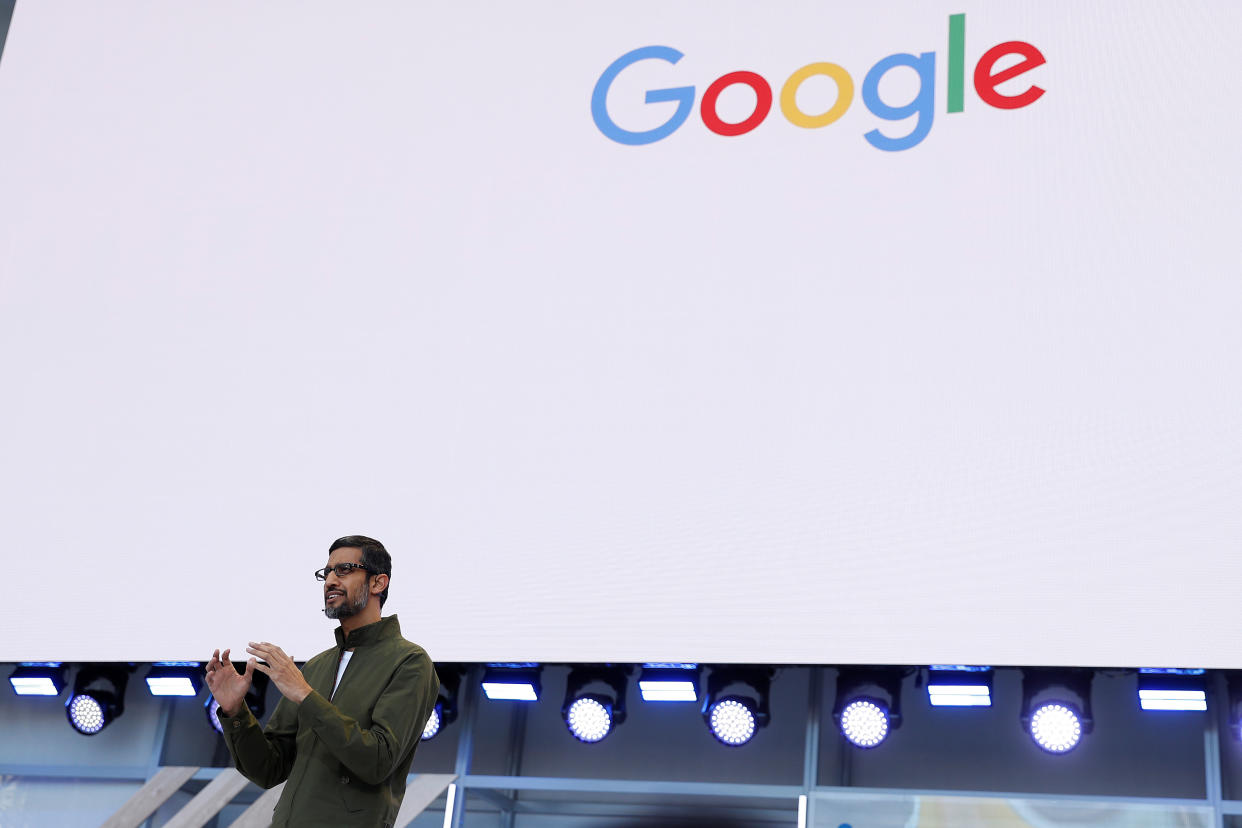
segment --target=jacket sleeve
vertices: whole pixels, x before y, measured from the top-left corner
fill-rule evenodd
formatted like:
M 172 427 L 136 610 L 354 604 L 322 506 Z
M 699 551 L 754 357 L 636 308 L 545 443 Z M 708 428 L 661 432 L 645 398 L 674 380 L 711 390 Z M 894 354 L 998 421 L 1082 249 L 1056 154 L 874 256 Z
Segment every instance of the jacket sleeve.
M 260 729 L 257 719 L 244 703 L 237 716 L 228 716 L 217 708 L 217 716 L 221 723 L 226 744 L 238 771 L 265 790 L 287 780 L 296 756 L 297 708 L 290 702 L 282 697 L 273 713 L 266 728 Z
M 398 667 L 378 698 L 372 712 L 370 728 L 362 728 L 356 720 L 343 714 L 317 691 L 313 691 L 298 705 L 297 716 L 299 725 L 312 729 L 327 749 L 363 783 L 378 784 L 391 776 L 401 760 L 418 741 L 438 695 L 439 682 L 432 663 L 425 652 L 420 651 L 406 658 Z

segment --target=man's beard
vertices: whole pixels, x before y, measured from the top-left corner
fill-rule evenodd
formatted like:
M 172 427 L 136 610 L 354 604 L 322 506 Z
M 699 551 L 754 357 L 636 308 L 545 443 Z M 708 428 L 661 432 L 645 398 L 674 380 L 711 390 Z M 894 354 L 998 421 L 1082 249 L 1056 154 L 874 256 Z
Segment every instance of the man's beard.
M 363 589 L 354 601 L 350 602 L 348 592 L 338 606 L 326 606 L 324 611 L 327 618 L 332 619 L 341 619 L 353 616 L 360 612 L 367 607 L 369 600 L 369 591 Z

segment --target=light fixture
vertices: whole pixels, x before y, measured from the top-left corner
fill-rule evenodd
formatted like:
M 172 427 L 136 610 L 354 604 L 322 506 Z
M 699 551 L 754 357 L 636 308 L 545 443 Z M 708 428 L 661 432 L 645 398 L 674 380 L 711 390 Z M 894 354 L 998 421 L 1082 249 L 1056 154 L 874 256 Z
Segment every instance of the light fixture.
M 440 680 L 440 688 L 438 697 L 433 709 L 424 727 L 421 740 L 426 741 L 433 739 L 447 725 L 452 723 L 457 717 L 457 697 L 463 670 L 457 666 L 437 665 L 436 670 Z
M 865 698 L 857 698 L 847 702 L 840 715 L 840 729 L 848 741 L 860 748 L 871 748 L 877 746 L 887 737 L 889 729 L 889 710 L 880 702 Z
M 757 718 L 755 705 L 748 700 L 736 697 L 726 697 L 711 705 L 708 722 L 711 732 L 721 743 L 731 746 L 740 746 L 750 741 L 757 729 Z
M 425 724 L 421 737 L 421 741 L 427 741 L 434 738 L 439 732 L 442 726 L 442 705 L 440 701 L 437 701 Z
M 124 713 L 124 696 L 130 669 L 119 665 L 87 665 L 79 666 L 74 682 L 73 691 L 66 704 L 66 714 L 69 722 L 76 731 L 84 735 L 95 735 Z
M 1205 673 L 1204 669 L 1164 668 L 1141 668 L 1138 677 L 1138 695 L 1141 709 L 1151 711 L 1206 711 L 1207 707 Z
M 990 707 L 992 703 L 991 694 L 994 673 L 990 667 L 951 665 L 933 665 L 928 669 L 927 690 L 929 703 L 933 706 L 982 707 Z
M 858 748 L 867 749 L 876 747 L 885 741 L 891 731 L 901 725 L 900 691 L 903 674 L 895 668 L 840 668 L 837 678 L 837 692 L 832 718 L 848 742 Z
M 266 691 L 270 680 L 267 674 L 257 671 L 252 674 L 251 685 L 245 695 L 244 702 L 256 719 L 261 719 L 265 712 Z M 207 720 L 211 727 L 219 733 L 223 733 L 223 729 L 216 712 L 220 705 L 213 696 L 209 694 L 204 703 L 204 709 Z
M 205 701 L 204 706 L 206 717 L 209 724 L 217 733 L 223 734 L 223 727 L 217 716 L 217 711 L 220 705 L 213 695 L 209 695 Z
M 1029 731 L 1036 744 L 1047 752 L 1057 754 L 1066 752 L 1074 748 L 1079 742 L 1082 734 L 1081 713 L 1071 705 L 1053 701 L 1041 703 L 1035 707 L 1030 718 Z
M 583 696 L 573 700 L 565 710 L 563 716 L 570 733 L 578 740 L 585 743 L 597 743 L 607 736 L 611 731 L 614 723 L 612 714 L 606 702 L 594 696 Z
M 580 741 L 586 743 L 597 743 L 610 734 L 616 726 L 624 722 L 626 715 L 625 699 L 627 678 L 630 668 L 612 665 L 576 667 L 569 672 L 561 714 L 570 734 Z
M 699 672 L 697 663 L 649 663 L 643 665 L 638 682 L 640 693 L 645 702 L 693 702 L 698 701 Z
M 536 663 L 500 663 L 489 665 L 482 680 L 482 687 L 487 697 L 492 700 L 537 701 L 541 692 L 540 675 L 541 667 Z
M 712 668 L 707 680 L 707 689 L 701 711 L 710 732 L 721 744 L 736 747 L 749 743 L 759 728 L 765 727 L 770 721 L 770 685 L 774 670 L 761 667 L 731 667 Z
M 17 666 L 9 678 L 12 689 L 18 696 L 59 696 L 65 686 L 65 668 L 61 662 L 23 662 Z
M 202 688 L 202 665 L 198 662 L 157 662 L 149 670 L 145 679 L 149 692 L 154 696 L 171 696 L 196 697 Z
M 1050 754 L 1064 754 L 1074 749 L 1080 742 L 1082 736 L 1091 733 L 1093 726 L 1090 696 L 1093 673 L 1085 669 L 1066 669 L 1044 670 L 1029 669 L 1024 671 L 1021 722 L 1037 746 Z
M 1227 717 L 1229 728 L 1234 738 L 1242 742 L 1242 671 L 1231 670 L 1222 671 L 1226 682 L 1226 693 L 1228 701 Z

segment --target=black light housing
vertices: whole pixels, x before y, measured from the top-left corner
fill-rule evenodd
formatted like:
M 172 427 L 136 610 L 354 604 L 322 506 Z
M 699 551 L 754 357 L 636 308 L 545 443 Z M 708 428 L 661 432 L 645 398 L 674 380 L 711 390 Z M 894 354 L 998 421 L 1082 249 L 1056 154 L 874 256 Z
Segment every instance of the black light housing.
M 18 665 L 9 677 L 10 684 L 16 695 L 23 696 L 59 696 L 66 686 L 65 675 L 65 668 L 61 662 L 25 662 Z
M 1149 711 L 1207 711 L 1206 670 L 1191 668 L 1143 668 L 1138 671 L 1138 693 L 1140 708 Z
M 1023 671 L 1023 687 L 1020 719 L 1023 727 L 1042 750 L 1054 754 L 1063 754 L 1075 748 L 1083 735 L 1091 733 L 1094 725 L 1091 702 L 1091 684 L 1094 674 L 1090 669 L 1062 668 L 1058 669 L 1027 669 Z
M 422 742 L 433 739 L 444 727 L 456 720 L 458 713 L 457 699 L 461 680 L 464 670 L 459 667 L 441 664 L 436 666 L 436 671 L 440 681 L 439 694 L 433 710 L 426 723 L 421 738 Z
M 740 666 L 714 667 L 709 674 L 701 712 L 710 732 L 722 744 L 732 747 L 738 747 L 749 742 L 760 728 L 766 727 L 771 721 L 770 700 L 770 684 L 776 670 L 766 667 Z
M 481 683 L 485 695 L 491 700 L 526 701 L 537 701 L 541 693 L 541 667 L 538 663 L 524 662 L 522 663 L 493 663 L 488 665 Z
M 834 722 L 848 742 L 856 747 L 867 749 L 876 747 L 886 739 L 891 730 L 897 729 L 902 724 L 901 697 L 902 670 L 898 668 L 880 667 L 840 668 L 837 677 L 837 689 L 832 716 Z
M 942 665 L 932 665 L 928 669 L 926 686 L 929 704 L 934 707 L 991 707 L 994 670 L 986 666 Z
M 571 670 L 567 679 L 566 691 L 561 710 L 562 717 L 571 735 L 583 743 L 597 743 L 610 734 L 616 726 L 622 724 L 626 718 L 626 684 L 631 668 L 614 665 L 578 666 Z
M 1225 679 L 1228 702 L 1227 719 L 1230 730 L 1235 739 L 1242 741 L 1242 671 L 1236 670 L 1223 671 Z
M 172 696 L 197 697 L 203 685 L 203 665 L 198 662 L 159 662 L 152 665 L 145 678 L 149 692 L 154 696 Z
M 640 694 L 644 702 L 697 702 L 700 684 L 699 677 L 699 665 L 695 663 L 662 663 L 643 663 L 638 682 Z
M 79 667 L 74 681 L 73 690 L 66 704 L 67 719 L 73 728 L 82 735 L 96 735 L 124 713 L 124 696 L 131 667 L 123 665 L 87 664 Z

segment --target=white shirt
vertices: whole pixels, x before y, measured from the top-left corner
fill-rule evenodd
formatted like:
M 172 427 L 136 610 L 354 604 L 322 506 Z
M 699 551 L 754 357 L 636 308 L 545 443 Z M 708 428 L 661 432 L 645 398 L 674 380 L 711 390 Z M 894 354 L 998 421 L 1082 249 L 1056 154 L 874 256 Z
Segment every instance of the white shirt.
M 337 670 L 332 694 L 333 698 L 341 680 L 347 666 L 352 656 L 352 651 L 347 650 L 343 654 Z

